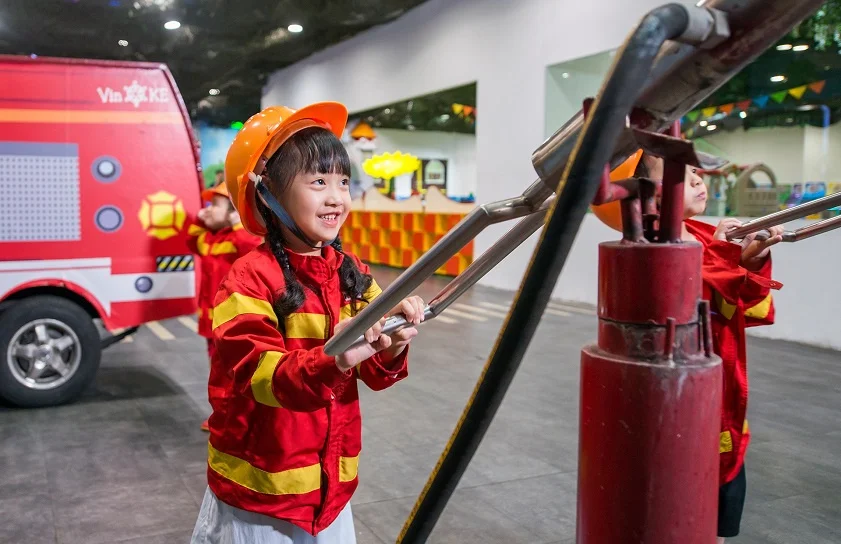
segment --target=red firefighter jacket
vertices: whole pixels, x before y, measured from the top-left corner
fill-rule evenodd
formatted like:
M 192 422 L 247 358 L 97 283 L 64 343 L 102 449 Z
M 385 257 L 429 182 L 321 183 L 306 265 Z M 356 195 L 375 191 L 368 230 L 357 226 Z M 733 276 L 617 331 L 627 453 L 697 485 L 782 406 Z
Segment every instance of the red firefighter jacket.
M 361 422 L 357 378 L 374 390 L 385 389 L 407 376 L 407 348 L 394 360 L 386 362 L 380 353 L 348 372 L 342 373 L 322 348 L 340 320 L 351 317 L 365 305 L 361 302 L 355 307 L 341 294 L 338 271 L 342 258 L 353 258 L 364 273 L 369 269 L 352 255 L 344 256 L 327 246 L 320 256 L 304 256 L 288 252 L 291 265 L 307 296 L 302 306 L 279 323 L 271 303 L 284 288 L 283 274 L 266 243 L 236 262 L 216 295 L 212 330 L 217 353 L 211 362 L 209 390 L 213 412 L 209 420 L 208 484 L 219 499 L 230 505 L 290 522 L 315 535 L 330 525 L 348 503 L 357 486 L 357 471 L 361 445 Z M 374 282 L 363 298 L 370 301 L 382 291 Z
M 771 291 L 780 289 L 783 285 L 771 279 L 772 268 L 770 254 L 760 270 L 753 272 L 740 266 L 742 247 L 736 244 L 713 239 L 716 226 L 697 221 L 685 220 L 686 228 L 704 246 L 702 275 L 703 279 L 704 299 L 709 300 L 711 305 L 714 352 L 722 358 L 723 374 L 722 423 L 720 437 L 720 485 L 735 479 L 742 466 L 750 435 L 746 416 L 748 391 L 746 344 L 745 327 L 773 324 L 775 311 Z
M 212 232 L 199 219 L 192 221 L 188 229 L 188 246 L 191 252 L 199 256 L 201 260 L 199 264 L 200 272 L 198 303 L 199 312 L 198 325 L 198 333 L 205 338 L 211 338 L 212 328 L 212 312 L 214 297 L 219 286 L 236 260 L 258 246 L 263 241 L 258 237 L 251 235 L 239 224 Z

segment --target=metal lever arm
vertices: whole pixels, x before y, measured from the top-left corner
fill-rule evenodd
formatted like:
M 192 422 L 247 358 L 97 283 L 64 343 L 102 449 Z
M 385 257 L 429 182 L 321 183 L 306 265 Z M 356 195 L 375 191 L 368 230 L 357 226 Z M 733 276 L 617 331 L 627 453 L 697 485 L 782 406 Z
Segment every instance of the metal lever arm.
M 543 225 L 545 213 L 554 201 L 554 196 L 545 202 L 537 212 L 523 219 L 493 245 L 467 268 L 464 272 L 454 279 L 431 300 L 424 313 L 424 322 L 434 319 L 477 282 L 488 272 L 496 266 Z M 383 334 L 392 334 L 410 324 L 401 316 L 395 316 L 388 319 L 383 329 Z M 364 335 L 360 335 L 347 349 L 358 346 L 365 342 Z
M 777 225 L 837 206 L 841 205 L 841 192 L 839 192 L 816 200 L 758 218 L 754 219 L 727 233 L 727 237 L 731 240 L 744 238 L 746 235 L 764 230 L 770 227 Z
M 841 216 L 837 216 L 806 226 L 802 227 L 794 231 L 785 231 L 783 234 L 782 242 L 794 243 L 830 231 L 841 228 Z M 755 239 L 763 241 L 770 237 L 769 231 L 761 231 L 756 235 Z

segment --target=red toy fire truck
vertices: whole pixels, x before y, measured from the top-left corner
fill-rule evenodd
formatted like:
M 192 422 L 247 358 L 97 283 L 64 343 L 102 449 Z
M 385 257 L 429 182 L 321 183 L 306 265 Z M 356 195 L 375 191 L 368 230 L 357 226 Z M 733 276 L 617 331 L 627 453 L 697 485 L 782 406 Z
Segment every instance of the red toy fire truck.
M 185 221 L 199 209 L 202 183 L 196 143 L 183 101 L 168 68 L 157 64 L 0 56 L 0 184 L 5 195 L 0 201 L 0 398 L 19 406 L 46 406 L 73 400 L 93 379 L 100 362 L 101 349 L 121 338 L 112 334 L 103 338 L 95 319 L 108 331 L 123 329 L 130 333 L 143 323 L 195 312 L 196 267 L 186 245 Z

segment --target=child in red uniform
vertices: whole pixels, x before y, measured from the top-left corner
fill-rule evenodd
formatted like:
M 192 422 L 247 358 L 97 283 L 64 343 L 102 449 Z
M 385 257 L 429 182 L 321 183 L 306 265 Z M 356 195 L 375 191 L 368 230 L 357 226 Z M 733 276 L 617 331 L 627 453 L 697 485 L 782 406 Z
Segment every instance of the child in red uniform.
M 739 242 L 728 242 L 726 236 L 727 232 L 741 225 L 736 218 L 723 218 L 717 227 L 691 219 L 706 211 L 707 189 L 696 168 L 687 166 L 684 189 L 684 217 L 682 239 L 686 241 L 698 241 L 703 247 L 703 297 L 711 303 L 714 352 L 722 358 L 723 372 L 722 424 L 720 438 L 720 453 L 718 543 L 723 543 L 725 538 L 738 536 L 746 492 L 744 459 L 750 436 L 746 416 L 748 389 L 745 327 L 773 324 L 774 308 L 771 290 L 782 288 L 781 284 L 771 279 L 770 247 L 782 240 L 782 227 L 776 226 L 769 229 L 771 236 L 765 241 L 755 240 L 755 234 L 749 235 Z M 645 154 L 636 175 L 662 180 L 663 165 L 661 160 Z
M 234 261 L 262 243 L 260 238 L 252 235 L 243 229 L 239 217 L 229 197 L 226 185 L 222 183 L 202 192 L 202 200 L 211 204 L 198 212 L 196 220 L 191 223 L 188 229 L 188 245 L 191 251 L 201 259 L 200 266 L 201 274 L 198 301 L 199 312 L 198 327 L 198 334 L 207 339 L 209 357 L 212 359 L 214 349 L 211 336 L 212 305 L 215 294 Z M 202 430 L 207 430 L 207 420 L 202 423 Z
M 246 230 L 266 236 L 266 243 L 235 263 L 216 296 L 212 326 L 216 349 L 211 366 L 210 386 L 224 392 L 211 400 L 207 490 L 192 538 L 192 543 L 267 544 L 356 543 L 349 501 L 356 488 L 358 462 L 361 449 L 361 421 L 357 380 L 374 390 L 383 390 L 407 376 L 407 346 L 418 331 L 412 325 L 390 336 L 381 334 L 383 319 L 365 333 L 365 343 L 336 357 L 325 355 L 323 344 L 381 291 L 363 263 L 343 251 L 337 235 L 351 208 L 349 189 L 350 163 L 340 138 L 348 117 L 345 107 L 335 103 L 318 103 L 296 111 L 283 107 L 269 108 L 251 118 L 232 144 L 226 160 L 226 180 Z M 389 314 L 401 313 L 414 325 L 423 319 L 423 300 L 410 296 Z

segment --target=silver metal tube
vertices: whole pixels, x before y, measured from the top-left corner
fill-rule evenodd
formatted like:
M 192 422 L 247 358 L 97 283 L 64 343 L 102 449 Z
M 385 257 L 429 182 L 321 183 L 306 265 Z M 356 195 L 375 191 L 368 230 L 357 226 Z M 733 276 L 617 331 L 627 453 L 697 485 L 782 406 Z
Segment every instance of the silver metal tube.
M 840 228 L 841 228 L 841 215 L 839 215 L 798 229 L 793 233 L 794 237 L 794 242 L 799 241 Z
M 777 225 L 815 213 L 837 206 L 841 205 L 841 192 L 830 195 L 784 210 L 777 212 L 749 221 L 741 226 L 732 230 L 727 233 L 728 240 L 741 239 L 749 234 L 758 232 Z
M 331 338 L 326 344 L 324 349 L 326 354 L 333 356 L 343 353 L 352 345 L 372 326 L 419 286 L 463 247 L 472 240 L 489 225 L 533 214 L 537 208 L 521 196 L 514 198 L 490 203 L 475 209 L 405 271 L 374 300 L 357 315 L 348 326 Z
M 424 311 L 424 322 L 434 319 L 503 260 L 541 227 L 545 219 L 545 214 L 555 197 L 552 197 L 535 213 L 523 219 L 493 245 L 458 276 L 454 279 L 431 300 Z M 383 334 L 391 334 L 409 325 L 403 316 L 393 316 L 387 320 L 383 327 Z M 359 336 L 347 349 L 355 347 L 365 342 L 364 336 Z

